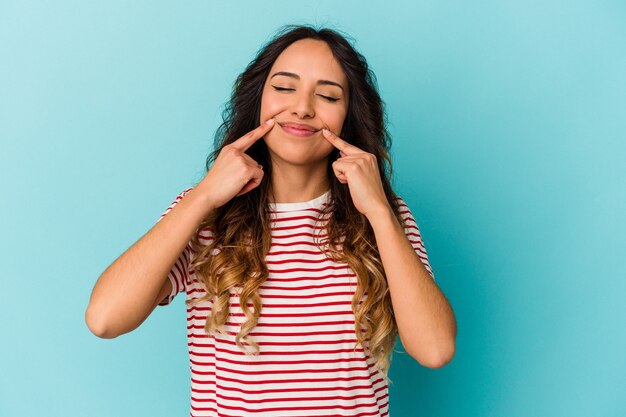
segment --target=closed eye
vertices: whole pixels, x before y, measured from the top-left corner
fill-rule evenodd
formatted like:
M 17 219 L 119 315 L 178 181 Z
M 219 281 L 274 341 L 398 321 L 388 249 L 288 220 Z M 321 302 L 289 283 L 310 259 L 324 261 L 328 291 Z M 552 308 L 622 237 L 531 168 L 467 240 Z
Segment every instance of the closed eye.
M 339 98 L 336 98 L 323 95 L 320 94 L 320 96 L 327 100 L 331 102 L 335 102 L 339 100 Z M 278 91 L 294 91 L 294 89 L 287 88 L 274 86 L 272 85 L 273 88 Z
M 338 101 L 339 99 L 340 98 L 335 98 L 322 95 L 319 95 L 329 101 L 334 102 Z

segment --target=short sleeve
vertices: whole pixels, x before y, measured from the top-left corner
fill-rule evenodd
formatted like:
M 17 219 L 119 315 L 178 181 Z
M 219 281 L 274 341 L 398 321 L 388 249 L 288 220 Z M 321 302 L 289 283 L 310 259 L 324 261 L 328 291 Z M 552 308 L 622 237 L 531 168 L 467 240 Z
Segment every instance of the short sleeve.
M 405 220 L 405 226 L 404 231 L 412 246 L 423 264 L 433 280 L 435 280 L 434 273 L 430 265 L 427 253 L 419 228 L 411 211 L 407 204 L 402 198 L 398 197 L 398 201 L 400 210 L 401 217 Z
M 185 291 L 189 276 L 188 278 L 189 267 L 192 257 L 192 253 L 191 242 L 189 242 L 174 264 L 167 276 L 172 285 L 172 292 L 157 305 L 164 306 L 170 304 L 175 297 L 180 292 Z M 157 221 L 157 223 L 167 215 L 188 193 L 194 187 L 191 187 L 181 192 L 167 208 Z

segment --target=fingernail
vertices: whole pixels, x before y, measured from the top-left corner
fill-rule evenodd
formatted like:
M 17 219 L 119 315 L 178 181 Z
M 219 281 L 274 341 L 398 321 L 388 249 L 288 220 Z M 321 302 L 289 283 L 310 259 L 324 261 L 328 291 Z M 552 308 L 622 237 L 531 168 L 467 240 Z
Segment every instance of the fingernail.
M 326 128 L 324 128 L 322 129 L 323 133 L 323 134 L 327 135 L 329 132 Z
M 268 119 L 265 123 L 265 124 L 270 125 L 274 123 L 274 119 L 272 118 L 270 119 Z

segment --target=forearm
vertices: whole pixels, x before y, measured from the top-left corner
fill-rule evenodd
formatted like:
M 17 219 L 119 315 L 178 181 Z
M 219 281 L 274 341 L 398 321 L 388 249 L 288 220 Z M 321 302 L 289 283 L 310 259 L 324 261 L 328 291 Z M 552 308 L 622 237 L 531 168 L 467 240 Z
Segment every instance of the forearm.
M 400 338 L 405 349 L 412 357 L 424 366 L 433 367 L 440 367 L 451 360 L 455 350 L 456 324 L 452 308 L 422 263 L 407 237 L 402 227 L 390 209 L 381 211 L 370 219 L 387 279 Z
M 211 210 L 211 203 L 207 201 L 203 194 L 194 189 L 189 192 L 173 209 L 109 266 L 101 275 L 94 286 L 85 315 L 85 319 L 90 329 L 96 334 L 109 338 L 132 331 L 142 323 L 152 311 L 156 299 L 169 271 L 182 252 L 204 216 Z

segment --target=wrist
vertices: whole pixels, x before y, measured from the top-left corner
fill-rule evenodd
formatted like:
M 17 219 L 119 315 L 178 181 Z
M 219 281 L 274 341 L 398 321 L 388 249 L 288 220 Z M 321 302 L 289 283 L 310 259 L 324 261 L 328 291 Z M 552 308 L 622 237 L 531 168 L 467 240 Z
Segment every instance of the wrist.
M 380 223 L 387 223 L 391 221 L 395 220 L 395 215 L 392 209 L 389 205 L 384 205 L 368 213 L 366 216 L 372 225 Z

